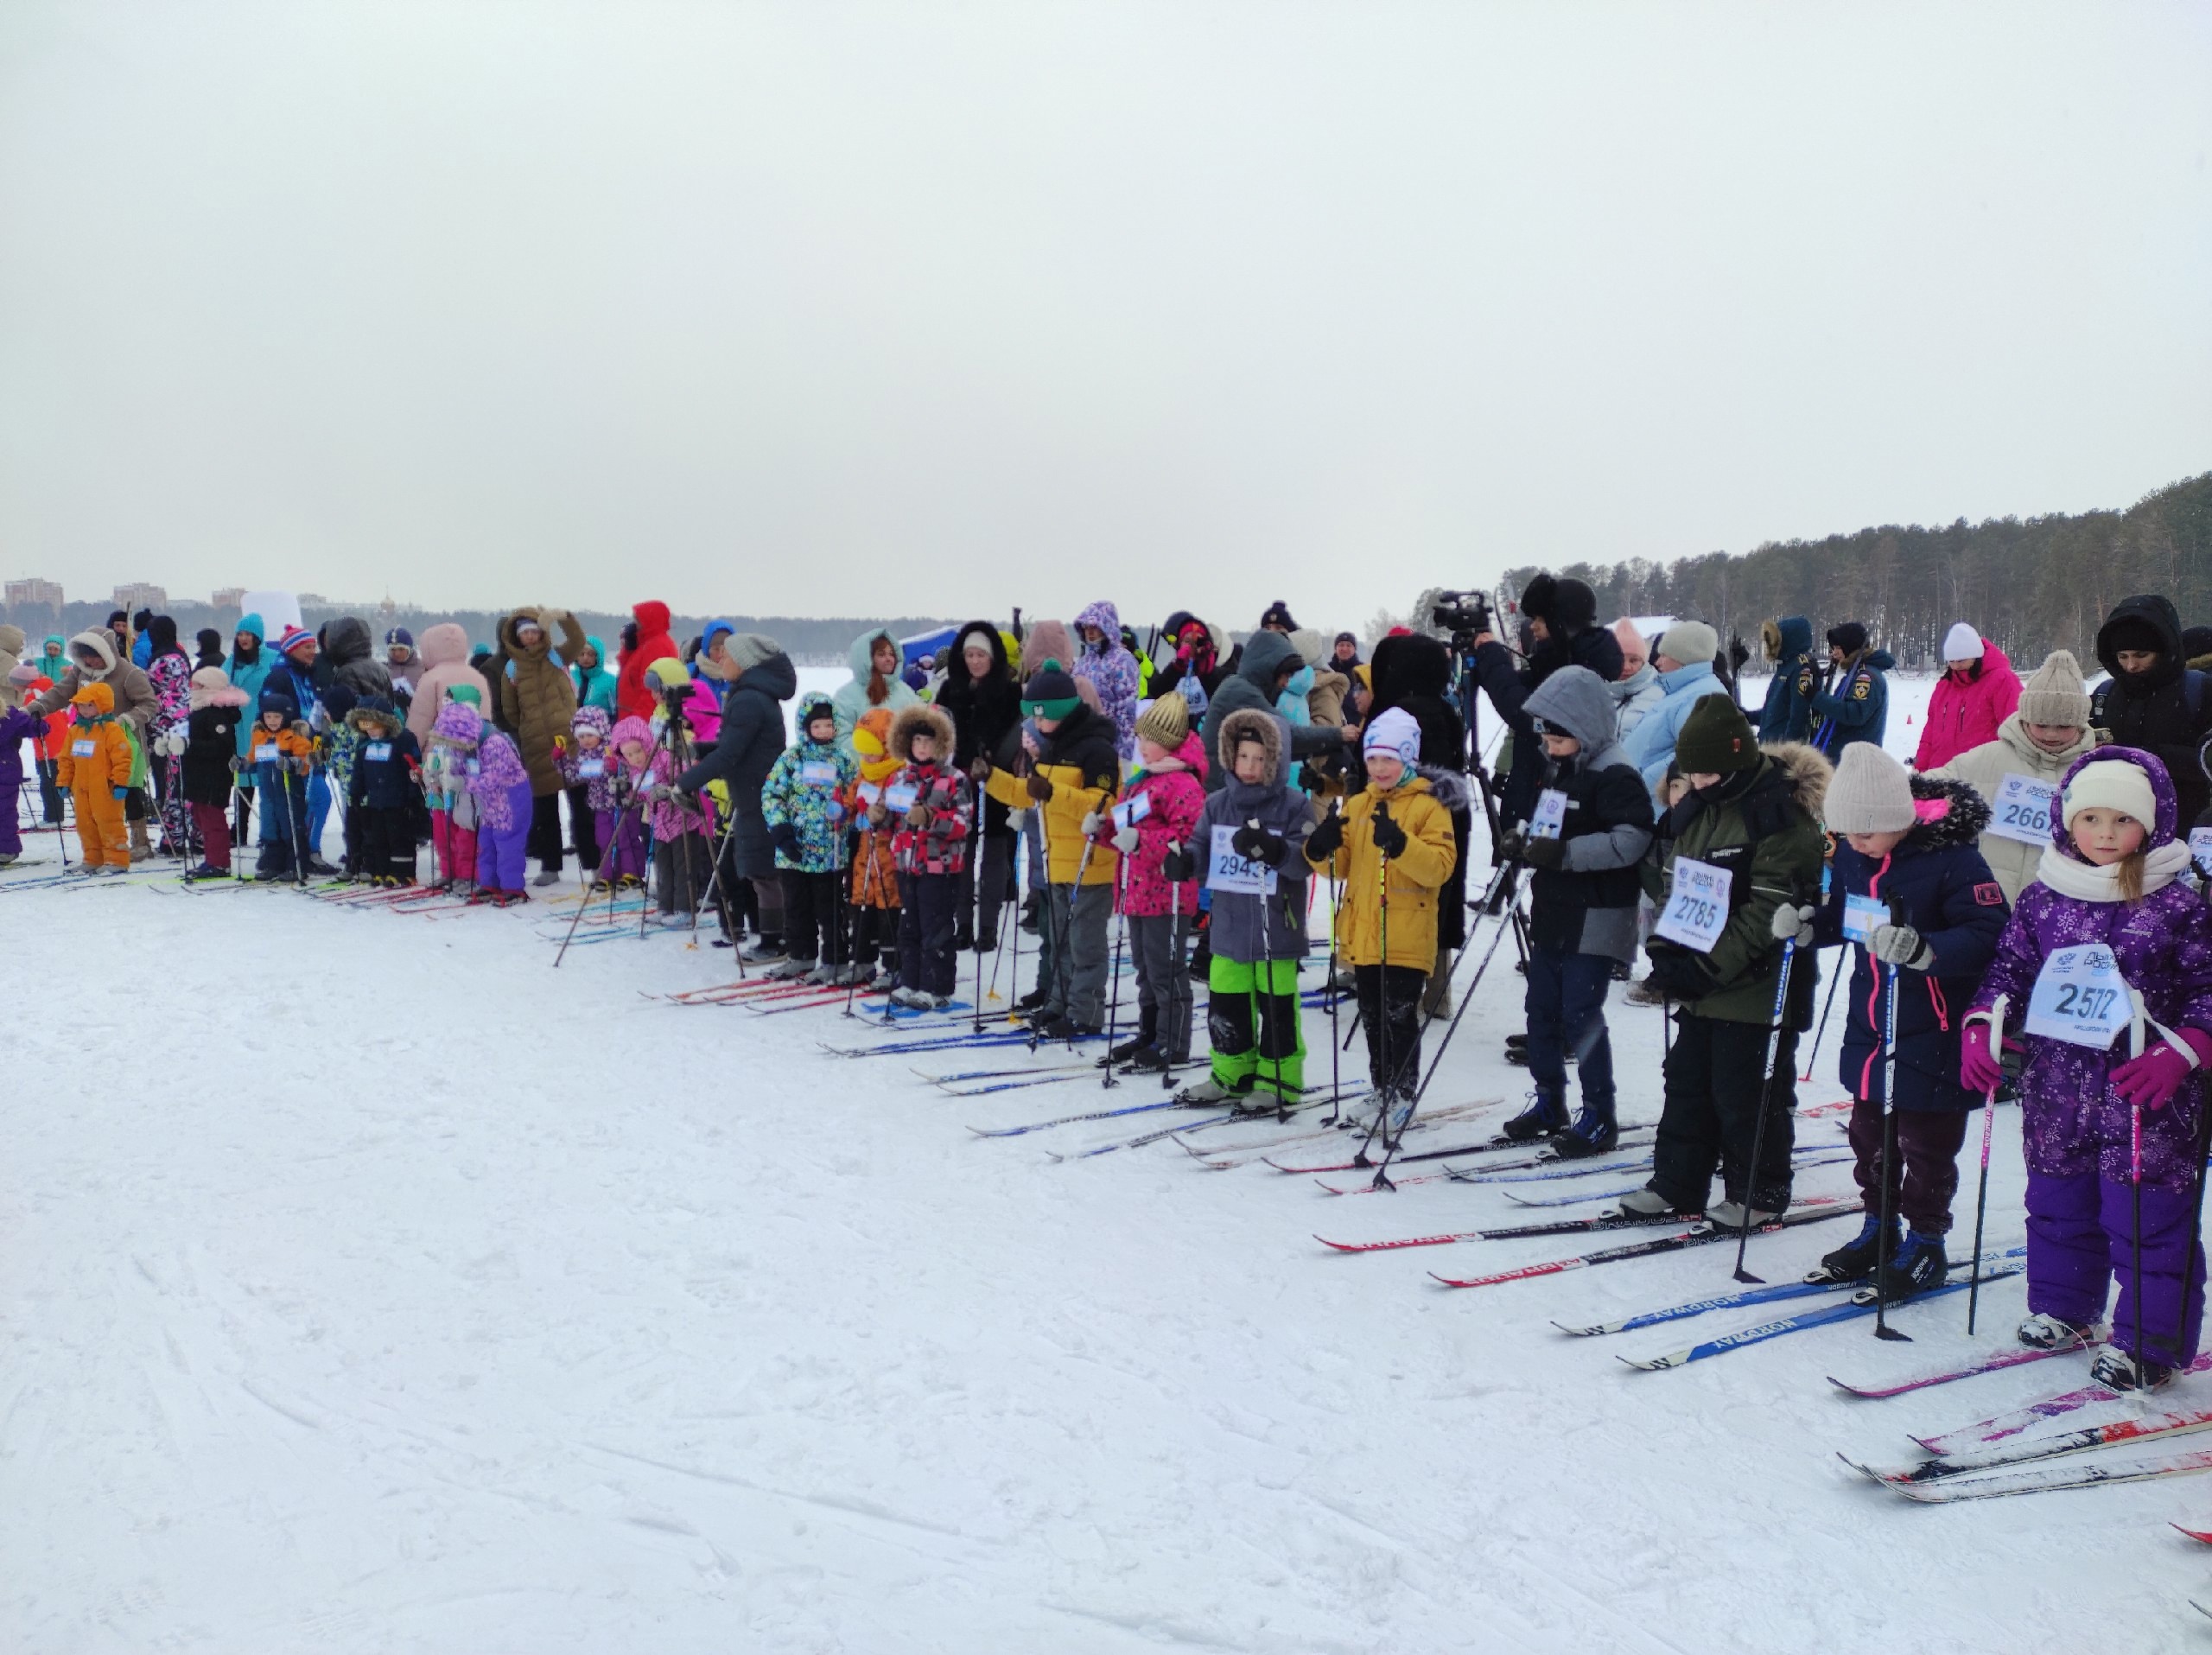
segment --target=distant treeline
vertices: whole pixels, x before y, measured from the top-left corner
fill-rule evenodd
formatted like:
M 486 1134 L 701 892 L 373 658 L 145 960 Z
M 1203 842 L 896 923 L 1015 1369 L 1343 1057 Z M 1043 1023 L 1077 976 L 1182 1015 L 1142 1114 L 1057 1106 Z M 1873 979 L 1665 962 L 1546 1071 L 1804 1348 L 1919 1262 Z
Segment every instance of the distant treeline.
M 1866 623 L 1878 641 L 1908 667 L 1933 665 L 1949 626 L 1966 620 L 2027 667 L 2053 648 L 2071 648 L 2088 664 L 2098 624 L 2120 599 L 2139 593 L 2162 593 L 2175 602 L 2184 626 L 2212 622 L 2212 471 L 2161 488 L 2126 509 L 1932 527 L 1884 525 L 1820 539 L 1770 543 L 1743 555 L 1716 552 L 1662 563 L 1638 557 L 1605 567 L 1577 563 L 1551 571 L 1585 581 L 1596 591 L 1601 620 L 1627 614 L 1667 614 L 1705 620 L 1726 637 L 1739 633 L 1757 653 L 1759 623 L 1786 614 L 1812 617 L 1816 641 L 1827 627 L 1850 619 Z M 1532 565 L 1509 574 L 1516 589 L 1540 570 Z
M 898 637 L 909 637 L 959 622 L 908 616 L 874 620 L 864 617 L 817 618 L 727 615 L 740 631 L 763 633 L 776 639 L 798 664 L 842 665 L 853 640 L 880 627 Z M 474 643 L 491 644 L 498 623 L 506 612 L 434 612 L 417 609 L 302 606 L 302 620 L 311 630 L 342 614 L 353 614 L 366 622 L 379 642 L 391 627 L 405 627 L 418 640 L 429 626 L 448 622 L 461 625 Z M 0 607 L 0 617 L 22 627 L 31 637 L 34 653 L 41 635 L 55 632 L 66 636 L 105 623 L 116 607 L 111 602 L 70 602 L 58 618 L 50 608 L 33 606 Z M 226 648 L 240 614 L 235 608 L 218 610 L 202 602 L 171 602 L 162 612 L 174 618 L 188 653 L 197 631 L 212 627 L 224 634 Z M 620 648 L 620 630 L 631 617 L 579 610 L 577 617 L 588 633 L 602 638 L 611 655 Z M 671 630 L 680 646 L 698 636 L 710 616 L 676 616 Z

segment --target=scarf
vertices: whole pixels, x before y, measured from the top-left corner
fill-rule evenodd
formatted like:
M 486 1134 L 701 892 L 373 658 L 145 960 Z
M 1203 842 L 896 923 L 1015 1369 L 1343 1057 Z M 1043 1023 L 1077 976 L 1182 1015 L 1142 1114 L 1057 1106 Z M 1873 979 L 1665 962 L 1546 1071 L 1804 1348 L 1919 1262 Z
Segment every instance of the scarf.
M 2037 882 L 2070 899 L 2096 903 L 2109 903 L 2122 901 L 2118 888 L 2119 865 L 2097 866 L 2067 856 L 2054 845 L 2044 848 L 2037 867 Z M 2142 892 L 2145 896 L 2170 884 L 2192 864 L 2187 844 L 2176 839 L 2152 848 L 2145 854 Z

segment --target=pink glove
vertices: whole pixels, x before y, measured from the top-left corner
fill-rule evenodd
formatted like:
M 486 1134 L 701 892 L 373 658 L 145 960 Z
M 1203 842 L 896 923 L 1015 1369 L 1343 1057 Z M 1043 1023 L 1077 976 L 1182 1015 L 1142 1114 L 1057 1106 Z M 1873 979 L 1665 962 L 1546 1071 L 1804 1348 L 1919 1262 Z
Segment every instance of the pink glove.
M 2164 1106 L 2192 1071 L 2187 1054 L 2163 1039 L 2140 1056 L 2121 1065 L 2112 1076 L 2114 1089 L 2128 1104 L 2154 1110 Z M 2200 1066 L 2212 1056 L 2212 1035 L 2196 1029 L 2179 1030 L 2179 1036 L 2195 1052 Z
M 2004 1077 L 2000 1063 L 1992 1049 L 1991 1026 L 1986 1019 L 1969 1023 L 1963 1031 L 1961 1080 L 1967 1091 L 1984 1097 L 2002 1083 Z

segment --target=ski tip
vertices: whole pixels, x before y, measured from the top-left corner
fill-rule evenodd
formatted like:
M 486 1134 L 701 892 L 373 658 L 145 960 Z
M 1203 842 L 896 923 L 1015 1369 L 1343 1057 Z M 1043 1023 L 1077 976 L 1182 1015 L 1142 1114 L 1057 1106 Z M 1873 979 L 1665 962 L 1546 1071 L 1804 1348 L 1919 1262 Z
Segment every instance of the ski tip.
M 1339 1243 L 1317 1234 L 1313 1238 L 1325 1247 L 1341 1253 L 1357 1252 L 1360 1249 L 1357 1244 Z
M 1596 1325 L 1580 1327 L 1561 1323 L 1554 1320 L 1550 1324 L 1565 1334 L 1578 1337 L 1593 1336 L 1601 1331 L 1600 1326 Z
M 1318 1187 L 1332 1196 L 1344 1194 L 1347 1193 L 1344 1189 L 1332 1185 L 1316 1177 L 1314 1181 Z

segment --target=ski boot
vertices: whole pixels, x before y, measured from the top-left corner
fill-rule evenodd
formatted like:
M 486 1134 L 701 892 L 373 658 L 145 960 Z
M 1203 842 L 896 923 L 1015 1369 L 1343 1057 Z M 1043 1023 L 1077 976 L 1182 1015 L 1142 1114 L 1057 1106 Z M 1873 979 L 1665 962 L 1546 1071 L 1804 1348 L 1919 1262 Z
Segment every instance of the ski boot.
M 1694 1210 L 1684 1211 L 1654 1187 L 1648 1185 L 1621 1197 L 1617 1206 L 1624 1215 L 1637 1219 L 1655 1220 L 1671 1217 L 1691 1219 L 1698 1216 Z
M 1883 1303 L 1890 1305 L 1899 1303 L 1945 1283 L 1949 1268 L 1942 1238 L 1909 1231 L 1901 1248 L 1893 1249 L 1881 1272 L 1878 1285 Z
M 1525 1067 L 1529 1066 L 1528 1035 L 1524 1032 L 1510 1034 L 1505 1038 L 1504 1060 L 1510 1065 Z
M 2108 1346 L 2098 1356 L 2090 1371 L 2091 1379 L 2124 1396 L 2142 1395 L 2166 1388 L 2173 1379 L 2174 1369 Z
M 1716 1227 L 1732 1231 L 1743 1229 L 1746 1223 L 1746 1213 L 1743 1203 L 1731 1198 L 1708 1206 L 1705 1217 Z M 1755 1230 L 1781 1216 L 1782 1207 L 1752 1206 L 1748 1214 L 1749 1227 Z
M 1853 1240 L 1823 1256 L 1818 1266 L 1803 1277 L 1807 1283 L 1837 1285 L 1867 1279 L 1875 1273 L 1878 1253 L 1885 1252 L 1894 1260 L 1900 1250 L 1900 1242 L 1893 1225 L 1886 1247 L 1882 1245 L 1882 1222 L 1879 1213 L 1866 1213 L 1860 1232 Z
M 1141 1052 L 1152 1047 L 1156 1034 L 1158 1021 L 1156 1008 L 1141 1009 L 1138 1028 L 1132 1037 L 1114 1046 L 1097 1063 L 1099 1067 L 1109 1067 L 1129 1062 Z
M 1179 1092 L 1174 1098 L 1178 1105 L 1189 1108 L 1214 1109 L 1236 1103 L 1239 1098 L 1211 1074 Z
M 2022 1346 L 2033 1349 L 2049 1351 L 2069 1349 L 2092 1342 L 2095 1334 L 2094 1322 L 2073 1323 L 2046 1313 L 2033 1313 L 2017 1325 L 2016 1338 Z
M 1130 1054 L 1127 1060 L 1124 1072 L 1136 1073 L 1163 1073 L 1170 1067 L 1169 1060 L 1154 1045 L 1147 1044 Z
M 1619 1130 L 1611 1104 L 1598 1105 L 1586 1103 L 1573 1124 L 1553 1136 L 1553 1146 L 1561 1159 L 1584 1158 L 1606 1154 L 1618 1147 Z
M 1564 1130 L 1571 1123 L 1562 1098 L 1539 1090 L 1532 1094 L 1533 1102 L 1523 1112 L 1504 1123 L 1503 1135 L 1512 1142 L 1528 1142 Z
M 810 986 L 830 987 L 838 985 L 842 967 L 825 963 L 816 966 L 806 973 L 804 981 Z
M 786 956 L 769 966 L 763 975 L 772 980 L 792 980 L 804 977 L 817 968 L 817 961 L 812 958 L 801 958 Z

